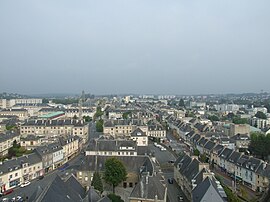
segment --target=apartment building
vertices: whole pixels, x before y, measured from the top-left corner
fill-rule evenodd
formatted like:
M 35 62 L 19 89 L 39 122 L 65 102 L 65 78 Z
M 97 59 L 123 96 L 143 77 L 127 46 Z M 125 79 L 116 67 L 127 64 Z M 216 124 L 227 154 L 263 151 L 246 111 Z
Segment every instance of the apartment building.
M 117 139 L 109 139 L 101 137 L 97 140 L 92 140 L 86 150 L 86 156 L 133 156 L 137 156 L 137 146 L 135 142 L 131 140 Z
M 42 99 L 28 98 L 24 99 L 0 99 L 0 108 L 7 109 L 5 108 L 10 108 L 17 104 L 40 104 L 42 103 Z
M 1 162 L 0 163 L 0 192 L 3 192 L 12 188 L 14 188 L 25 181 L 26 180 L 31 180 L 36 178 L 39 176 L 44 174 L 44 172 L 43 167 L 41 159 L 37 154 L 33 153 L 28 155 L 12 159 L 7 161 Z
M 13 146 L 13 142 L 16 141 L 18 143 L 20 143 L 20 138 L 19 134 L 14 133 L 10 132 L 5 132 L 7 133 L 0 133 L 0 156 L 4 156 L 8 154 L 8 149 L 12 147 Z
M 66 162 L 76 155 L 81 149 L 80 146 L 80 137 L 78 136 L 68 135 L 70 136 L 60 136 L 59 138 L 59 142 L 63 149 L 64 162 Z
M 129 136 L 133 130 L 134 131 L 136 128 L 140 128 L 143 132 L 147 132 L 148 131 L 148 127 L 140 121 L 138 120 L 112 120 L 104 123 L 103 132 L 104 134 L 108 134 L 113 136 L 113 137 L 125 135 Z
M 67 119 L 63 120 L 28 120 L 23 123 L 20 127 L 20 132 L 22 135 L 31 134 L 47 136 L 53 136 L 58 135 L 56 136 L 65 135 L 76 135 L 82 138 L 84 143 L 86 143 L 88 139 L 88 124 L 81 120 L 78 120 Z
M 160 138 L 162 139 L 166 137 L 166 130 L 163 126 L 156 124 L 154 125 L 149 125 L 148 128 L 147 136 L 151 137 Z
M 145 132 L 144 132 L 139 128 L 136 129 L 131 133 L 130 138 L 131 139 L 136 142 L 137 146 L 148 146 L 148 137 Z
M 1 110 L 0 111 L 0 116 L 14 116 L 18 117 L 19 120 L 23 121 L 27 119 L 28 117 L 29 119 L 29 114 L 27 110 L 25 109 L 3 109 Z

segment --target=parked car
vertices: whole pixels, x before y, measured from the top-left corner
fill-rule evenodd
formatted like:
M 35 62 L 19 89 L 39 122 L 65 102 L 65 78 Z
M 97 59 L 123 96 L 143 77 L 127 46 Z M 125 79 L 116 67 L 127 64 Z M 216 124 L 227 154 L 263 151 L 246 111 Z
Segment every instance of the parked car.
M 44 175 L 40 175 L 38 178 L 38 180 L 42 180 L 44 177 Z
M 2 193 L 2 197 L 3 196 L 7 195 L 13 192 L 15 190 L 12 189 L 10 189 Z
M 20 196 L 16 196 L 18 197 L 14 197 L 10 200 L 13 202 L 23 202 L 23 198 Z
M 26 181 L 19 186 L 21 187 L 25 187 L 31 184 L 30 183 L 29 181 Z

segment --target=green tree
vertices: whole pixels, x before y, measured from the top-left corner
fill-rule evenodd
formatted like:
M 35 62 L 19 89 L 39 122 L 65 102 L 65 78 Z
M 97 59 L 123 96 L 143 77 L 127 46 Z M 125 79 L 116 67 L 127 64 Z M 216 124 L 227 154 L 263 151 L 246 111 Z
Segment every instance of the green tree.
M 131 113 L 132 112 L 124 112 L 122 116 L 123 119 L 128 119 Z
M 75 115 L 74 114 L 73 119 L 77 119 L 79 118 Z
M 103 120 L 101 119 L 97 121 L 96 124 L 96 131 L 99 132 L 103 132 Z
M 92 120 L 90 116 L 83 116 L 84 121 L 86 122 L 90 122 Z
M 235 124 L 247 124 L 248 122 L 248 120 L 244 118 L 240 118 L 239 116 L 235 116 L 234 118 L 233 116 L 232 122 Z
M 112 201 L 113 202 L 124 202 L 124 200 L 122 200 L 120 196 L 116 195 L 113 193 L 109 194 L 108 196 Z
M 125 180 L 126 180 L 127 176 L 127 172 L 125 167 L 122 162 L 118 159 L 114 157 L 107 159 L 105 163 L 105 169 L 104 178 L 107 183 L 111 185 L 112 185 L 113 191 L 114 194 L 115 192 L 115 187 L 120 183 Z
M 195 149 L 193 153 L 195 156 L 199 156 L 200 154 L 199 150 L 197 149 Z
M 95 172 L 93 176 L 92 183 L 91 181 L 91 186 L 92 186 L 101 193 L 103 192 L 103 186 L 101 178 L 99 172 Z
M 185 104 L 183 99 L 181 98 L 179 102 L 179 106 L 185 108 Z
M 267 117 L 263 112 L 259 111 L 255 114 L 255 117 L 262 119 L 267 119 Z
M 94 119 L 100 118 L 103 114 L 103 113 L 100 106 L 98 106 L 96 110 L 96 112 L 94 116 Z
M 216 121 L 220 121 L 219 117 L 215 115 L 211 115 L 213 116 L 208 116 L 208 119 L 213 122 Z
M 265 134 L 260 133 L 256 132 L 257 133 L 251 133 L 250 137 L 251 141 L 250 140 L 249 150 L 251 153 L 252 154 L 264 160 L 267 159 L 268 155 L 270 155 L 270 146 L 269 148 L 270 142 L 270 134 L 265 135 Z

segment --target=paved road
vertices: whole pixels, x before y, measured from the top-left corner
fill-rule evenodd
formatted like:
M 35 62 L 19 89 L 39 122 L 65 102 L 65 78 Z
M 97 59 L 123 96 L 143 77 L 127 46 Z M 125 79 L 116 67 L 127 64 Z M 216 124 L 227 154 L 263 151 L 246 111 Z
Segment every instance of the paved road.
M 184 196 L 183 192 L 182 191 L 175 181 L 173 181 L 173 184 L 168 183 L 168 179 L 171 178 L 173 178 L 174 175 L 173 170 L 173 164 L 167 162 L 170 160 L 175 160 L 175 159 L 174 155 L 169 152 L 168 150 L 164 151 L 162 151 L 151 143 L 149 145 L 150 150 L 155 154 L 157 160 L 160 164 L 161 167 L 164 174 L 164 175 L 168 189 L 168 198 L 170 202 L 179 202 L 179 200 L 177 198 L 178 195 L 183 196 Z M 184 197 L 184 201 L 188 201 L 185 199 Z
M 69 166 L 64 172 L 58 171 L 60 170 L 55 170 L 45 175 L 43 179 L 41 180 L 33 180 L 29 186 L 23 188 L 17 187 L 19 188 L 15 188 L 13 193 L 6 196 L 5 198 L 9 198 L 10 199 L 18 195 L 24 197 L 28 196 L 29 197 L 35 192 L 38 186 L 42 188 L 43 189 L 53 181 L 57 174 L 58 176 L 64 177 L 72 173 L 75 173 L 76 168 L 80 167 L 82 156 L 83 158 L 83 154 L 80 153 L 79 155 L 74 158 L 70 161 L 69 162 Z M 101 134 L 96 132 L 95 124 L 91 122 L 89 124 L 89 142 L 91 138 L 96 138 Z M 4 197 L 0 199 L 2 200 Z
M 42 188 L 43 189 L 53 181 L 57 174 L 58 175 L 61 177 L 65 177 L 64 176 L 75 172 L 75 168 L 80 165 L 83 154 L 80 153 L 79 155 L 72 159 L 69 163 L 70 166 L 63 172 L 59 171 L 60 170 L 55 170 L 45 175 L 43 179 L 41 180 L 36 180 L 38 179 L 33 180 L 29 186 L 23 188 L 17 187 L 19 188 L 15 188 L 13 193 L 6 196 L 8 198 L 12 198 L 12 197 L 20 195 L 20 196 L 24 197 L 28 196 L 29 197 L 35 192 L 38 186 Z

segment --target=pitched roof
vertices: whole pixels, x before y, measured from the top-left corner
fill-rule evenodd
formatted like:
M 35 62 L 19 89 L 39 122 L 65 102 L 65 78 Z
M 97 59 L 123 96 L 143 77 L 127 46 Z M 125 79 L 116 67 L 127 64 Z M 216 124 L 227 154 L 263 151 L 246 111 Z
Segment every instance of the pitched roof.
M 204 181 L 196 186 L 192 192 L 192 201 L 195 202 L 210 201 L 221 202 L 225 201 L 223 199 L 214 185 L 212 181 L 209 177 L 206 177 Z
M 150 199 L 155 200 L 156 198 L 159 200 L 164 200 L 166 195 L 167 190 L 165 185 L 159 180 L 160 178 L 159 174 L 151 176 L 142 176 L 140 181 L 137 184 L 133 190 L 130 196 L 130 198 L 141 199 Z
M 83 187 L 78 183 L 75 183 L 76 179 L 75 180 L 71 179 L 70 178 L 74 178 L 74 175 L 69 178 L 70 181 L 68 181 L 64 182 L 59 176 L 56 176 L 52 183 L 47 186 L 39 196 L 35 200 L 36 202 L 47 201 L 55 201 L 59 202 L 74 201 L 82 201 L 85 196 L 85 193 L 82 194 Z M 72 181 L 74 184 L 71 186 Z

